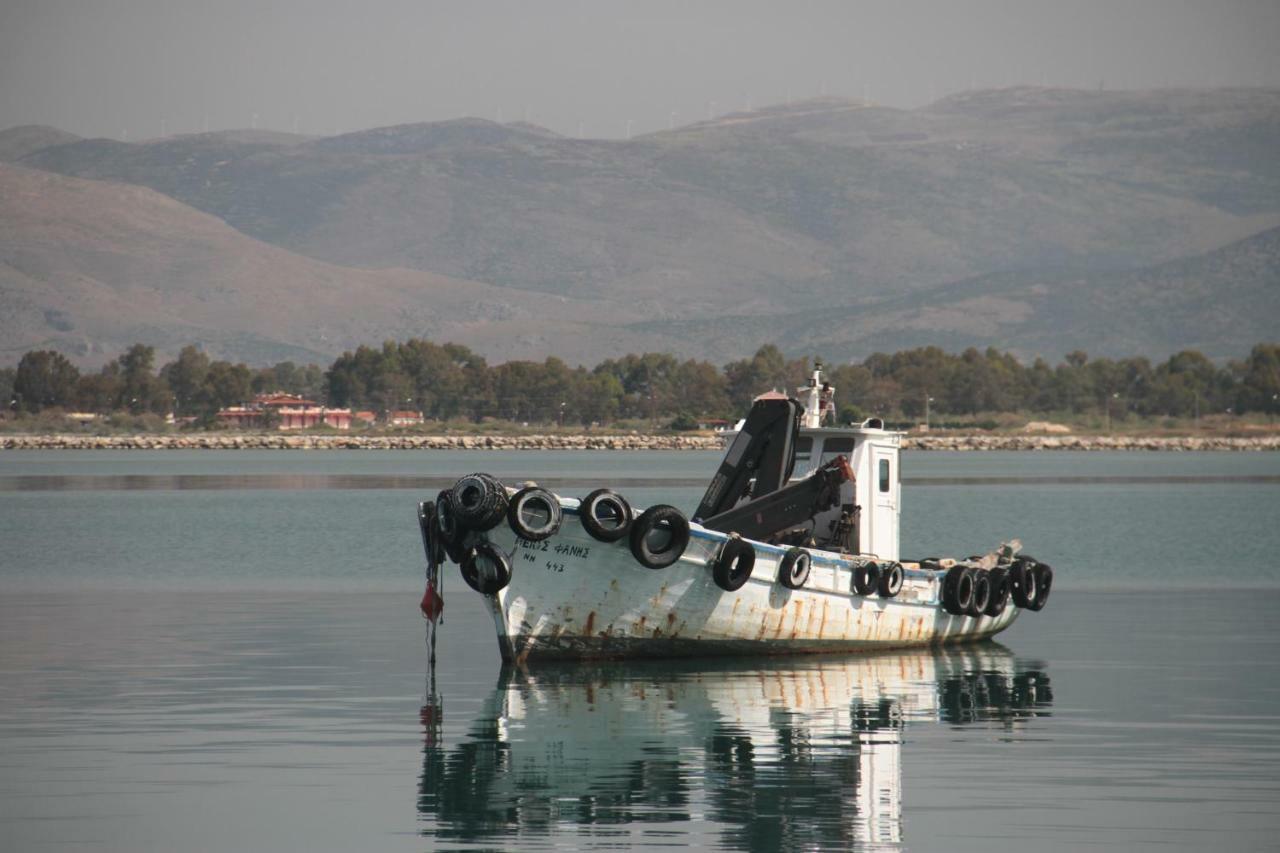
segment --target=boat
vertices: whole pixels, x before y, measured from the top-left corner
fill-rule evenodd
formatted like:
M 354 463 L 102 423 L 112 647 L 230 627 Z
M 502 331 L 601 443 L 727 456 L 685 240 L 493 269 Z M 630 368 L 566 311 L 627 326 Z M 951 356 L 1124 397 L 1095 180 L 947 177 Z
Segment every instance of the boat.
M 433 624 L 439 613 L 439 571 L 446 559 L 458 564 L 465 583 L 483 596 L 493 617 L 502 660 L 521 665 L 535 660 L 861 652 L 982 640 L 1006 630 L 1022 612 L 1045 607 L 1053 580 L 1052 567 L 1024 554 L 1015 538 L 984 554 L 961 558 L 903 559 L 899 553 L 901 434 L 875 418 L 844 426 L 833 423 L 835 389 L 823 380 L 820 364 L 795 396 L 772 391 L 756 398 L 747 416 L 725 435 L 725 452 L 692 516 L 667 503 L 635 508 L 617 491 L 601 487 L 580 498 L 557 495 L 531 482 L 507 486 L 484 472 L 465 475 L 417 508 L 429 575 L 423 610 Z
M 618 661 L 503 668 L 487 698 L 469 714 L 465 733 L 450 745 L 443 729 L 444 701 L 429 682 L 421 714 L 425 744 L 417 799 L 426 834 L 454 844 L 492 842 L 519 834 L 558 831 L 578 839 L 628 824 L 686 826 L 690 820 L 707 820 L 722 846 L 733 849 L 866 849 L 906 842 L 905 792 L 921 793 L 920 763 L 903 754 L 928 739 L 930 726 L 975 730 L 990 734 L 959 737 L 981 762 L 988 743 L 1028 737 L 1053 707 L 1053 687 L 1044 662 L 1019 658 L 996 641 L 972 646 L 919 649 L 878 654 L 659 661 Z

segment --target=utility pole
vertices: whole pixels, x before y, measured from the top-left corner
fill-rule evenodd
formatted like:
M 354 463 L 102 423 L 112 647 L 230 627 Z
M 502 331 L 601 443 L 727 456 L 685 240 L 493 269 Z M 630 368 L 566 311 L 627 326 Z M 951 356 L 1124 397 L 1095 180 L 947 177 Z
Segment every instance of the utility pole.
M 925 431 L 928 432 L 930 428 L 930 404 L 935 400 L 926 393 L 925 398 L 926 409 L 925 410 Z

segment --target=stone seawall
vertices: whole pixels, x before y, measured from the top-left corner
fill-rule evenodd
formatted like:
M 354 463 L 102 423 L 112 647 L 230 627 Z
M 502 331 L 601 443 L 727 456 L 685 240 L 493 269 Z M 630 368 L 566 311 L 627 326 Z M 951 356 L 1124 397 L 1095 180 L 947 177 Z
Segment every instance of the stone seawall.
M 721 439 L 711 435 L 572 435 L 480 436 L 388 436 L 208 433 L 204 434 L 179 434 L 96 436 L 73 434 L 26 435 L 0 435 L 0 449 L 257 449 L 322 450 L 336 449 L 399 450 L 460 449 L 521 450 L 720 450 Z M 1007 450 L 1032 451 L 1068 450 L 1085 451 L 1127 450 L 1168 451 L 1280 451 L 1280 436 L 1238 437 L 1194 436 L 1190 437 L 982 435 L 906 436 L 903 442 L 904 449 L 938 451 L 984 451 Z

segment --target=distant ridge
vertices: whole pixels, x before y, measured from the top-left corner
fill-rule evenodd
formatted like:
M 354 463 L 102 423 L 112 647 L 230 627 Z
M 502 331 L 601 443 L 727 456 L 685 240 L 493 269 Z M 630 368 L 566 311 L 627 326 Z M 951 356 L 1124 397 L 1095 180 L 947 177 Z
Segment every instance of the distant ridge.
M 597 355 L 586 329 L 604 328 L 608 312 L 600 308 L 409 270 L 356 270 L 325 264 L 249 238 L 211 217 L 146 188 L 72 178 L 0 163 L 0 364 L 14 364 L 25 350 L 54 347 L 88 366 L 114 357 L 135 341 L 151 344 L 168 358 L 187 344 L 197 344 L 213 357 L 264 363 L 286 359 L 327 362 L 343 350 L 392 338 L 424 337 L 462 342 L 501 357 L 526 357 L 548 345 L 547 335 L 559 339 L 572 358 L 586 359 Z
M 1243 355 L 1247 336 L 1233 334 L 1230 323 L 1258 321 L 1280 327 L 1263 274 L 1231 286 L 1220 276 L 1211 315 L 1237 319 L 1194 321 L 1194 287 L 1178 278 L 1167 320 L 1153 315 L 1152 270 L 1200 256 L 1280 225 L 1280 91 L 1268 89 L 1093 91 L 1016 87 L 950 95 L 923 109 L 901 110 L 844 98 L 820 98 L 732 113 L 627 140 L 569 139 L 535 127 L 473 119 L 399 125 L 320 139 L 238 132 L 181 136 L 139 143 L 75 139 L 14 145 L 23 166 L 72 176 L 143 185 L 220 219 L 244 234 L 314 260 L 344 268 L 409 269 L 523 293 L 540 305 L 563 299 L 561 316 L 576 324 L 596 310 L 608 317 L 607 328 L 586 328 L 571 338 L 525 327 L 507 351 L 550 354 L 609 351 L 625 328 L 630 349 L 663 349 L 721 360 L 746 355 L 764 340 L 801 353 L 820 345 L 844 354 L 903 340 L 1070 350 L 1073 338 L 1100 352 L 1132 354 L 1139 342 L 1154 355 L 1194 344 L 1221 355 Z
M 42 149 L 70 143 L 81 139 L 74 134 L 44 125 L 23 125 L 0 131 L 0 162 L 13 162 Z
M 1028 360 L 1041 355 L 1054 363 L 1070 350 L 1083 349 L 1093 356 L 1124 357 L 1143 355 L 1157 361 L 1183 349 L 1197 349 L 1212 358 L 1240 357 L 1255 342 L 1275 339 L 1280 315 L 1280 228 L 1273 228 L 1207 253 L 1134 270 L 1111 272 L 1072 270 L 996 273 L 900 297 L 844 309 L 806 311 L 766 318 L 734 315 L 661 324 L 645 323 L 635 331 L 701 340 L 712 351 L 727 352 L 736 339 L 775 335 L 780 340 L 809 340 L 811 350 L 839 360 L 861 360 L 872 353 L 935 345 L 949 352 L 994 346 Z

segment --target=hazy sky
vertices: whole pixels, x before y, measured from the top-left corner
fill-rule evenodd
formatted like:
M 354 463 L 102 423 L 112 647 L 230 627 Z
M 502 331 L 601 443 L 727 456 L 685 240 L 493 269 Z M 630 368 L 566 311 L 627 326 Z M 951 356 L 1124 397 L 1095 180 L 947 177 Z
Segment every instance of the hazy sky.
M 142 137 L 249 126 L 323 134 L 408 122 L 475 116 L 510 121 L 526 118 L 565 134 L 612 137 L 655 130 L 724 112 L 828 92 L 911 108 L 955 90 L 1016 84 L 1121 88 L 1280 84 L 1280 0 L 956 0 L 952 2 L 703 2 L 550 0 L 546 2 L 449 2 L 293 0 L 0 0 L 0 128 L 27 123 L 51 124 L 84 135 Z

